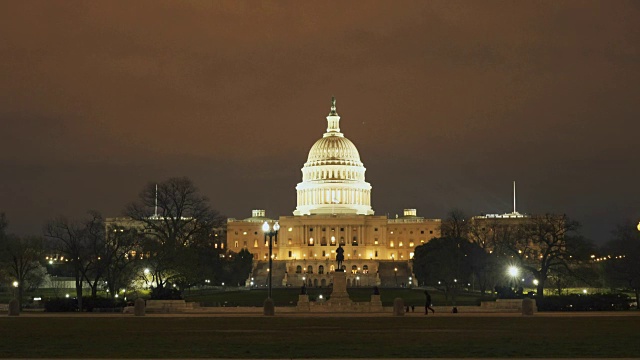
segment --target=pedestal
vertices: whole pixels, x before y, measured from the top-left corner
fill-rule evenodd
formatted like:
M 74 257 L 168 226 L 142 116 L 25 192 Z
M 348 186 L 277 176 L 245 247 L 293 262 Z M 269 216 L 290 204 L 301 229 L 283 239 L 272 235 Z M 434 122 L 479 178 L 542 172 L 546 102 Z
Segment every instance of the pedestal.
M 330 299 L 328 303 L 332 307 L 337 308 L 347 308 L 351 307 L 352 303 L 347 292 L 346 281 L 346 272 L 339 272 L 335 271 L 333 275 L 333 288 Z

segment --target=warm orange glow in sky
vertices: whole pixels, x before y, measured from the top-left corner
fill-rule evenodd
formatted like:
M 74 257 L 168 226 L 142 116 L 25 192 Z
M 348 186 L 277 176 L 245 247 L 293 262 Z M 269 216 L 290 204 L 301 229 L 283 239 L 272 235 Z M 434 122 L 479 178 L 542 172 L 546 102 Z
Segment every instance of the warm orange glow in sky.
M 627 218 L 640 219 L 640 170 L 638 140 L 640 133 L 640 6 L 634 1 L 560 1 L 540 2 L 470 1 L 300 1 L 2 1 L 0 7 L 0 211 L 6 211 L 12 231 L 36 234 L 47 219 L 60 214 L 76 216 L 95 208 L 107 216 L 120 215 L 125 204 L 133 199 L 145 183 L 173 176 L 189 176 L 212 201 L 214 207 L 230 217 L 250 217 L 250 209 L 265 208 L 268 216 L 290 215 L 295 207 L 295 186 L 310 147 L 325 131 L 331 96 L 336 95 L 342 133 L 354 142 L 367 169 L 367 180 L 373 185 L 372 202 L 377 214 L 401 214 L 403 208 L 417 208 L 420 216 L 441 217 L 454 206 L 473 214 L 511 211 L 511 181 L 518 180 L 518 211 L 530 213 L 562 212 L 582 222 L 586 236 L 604 241 L 615 224 Z

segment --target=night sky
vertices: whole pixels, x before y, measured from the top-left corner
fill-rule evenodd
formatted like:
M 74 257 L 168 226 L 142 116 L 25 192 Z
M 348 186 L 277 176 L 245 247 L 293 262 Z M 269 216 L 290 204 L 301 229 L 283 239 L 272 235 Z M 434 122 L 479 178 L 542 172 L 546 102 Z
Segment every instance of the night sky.
M 251 209 L 267 209 L 267 216 L 290 215 L 296 206 L 295 188 L 312 144 L 324 134 L 331 96 L 336 96 L 342 131 L 357 146 L 371 183 L 373 208 L 378 215 L 402 214 L 402 208 L 418 208 L 418 215 L 439 219 L 454 207 L 471 214 L 512 212 L 512 180 L 518 183 L 518 211 L 526 213 L 563 212 L 582 223 L 584 236 L 603 243 L 617 223 L 640 220 L 640 7 L 639 1 L 289 1 L 0 1 L 0 211 L 7 214 L 12 232 L 39 235 L 46 220 L 59 215 L 77 217 L 94 208 L 107 217 L 119 216 L 146 183 L 174 176 L 189 176 L 219 211 L 230 217 L 249 218 Z

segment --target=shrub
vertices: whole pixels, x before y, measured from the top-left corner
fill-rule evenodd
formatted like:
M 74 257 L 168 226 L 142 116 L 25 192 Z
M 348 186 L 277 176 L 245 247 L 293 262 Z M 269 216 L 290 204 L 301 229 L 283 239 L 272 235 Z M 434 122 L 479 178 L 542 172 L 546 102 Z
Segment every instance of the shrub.
M 537 307 L 539 311 L 609 311 L 628 310 L 630 307 L 630 301 L 628 296 L 624 294 L 591 294 L 587 295 L 575 294 L 570 295 L 554 296 L 546 296 L 541 299 L 537 299 Z
M 76 299 L 68 298 L 54 298 L 52 299 L 48 299 L 44 301 L 44 312 L 75 312 L 78 308 Z

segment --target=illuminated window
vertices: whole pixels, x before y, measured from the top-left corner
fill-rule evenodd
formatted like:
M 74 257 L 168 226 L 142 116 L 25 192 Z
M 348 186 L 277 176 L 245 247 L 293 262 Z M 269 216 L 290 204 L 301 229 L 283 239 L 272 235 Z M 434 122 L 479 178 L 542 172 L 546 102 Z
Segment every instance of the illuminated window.
M 314 244 L 314 240 L 313 238 L 309 238 L 309 246 L 313 246 Z
M 357 272 L 357 266 L 355 265 L 353 265 L 351 270 L 352 274 L 357 274 L 358 270 Z
M 392 247 L 394 247 L 394 241 L 393 240 L 389 242 L 389 246 Z
M 403 246 L 403 242 L 401 241 L 399 241 L 399 247 L 402 247 Z
M 258 246 L 258 241 L 256 238 L 254 241 L 254 247 L 258 247 L 259 245 Z
M 368 272 L 368 265 L 363 265 L 363 266 L 362 270 L 363 274 L 367 274 Z
M 238 248 L 239 245 L 237 240 L 236 242 L 235 240 L 234 244 L 235 248 Z
M 409 247 L 413 247 L 414 246 L 414 242 L 412 241 L 410 241 L 409 246 Z
M 374 241 L 374 245 L 378 245 L 378 238 L 375 238 Z

